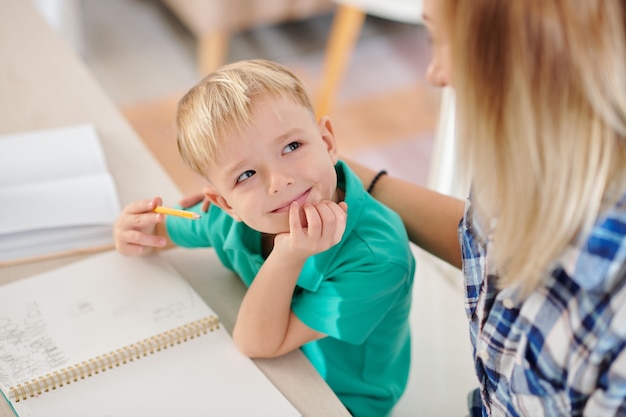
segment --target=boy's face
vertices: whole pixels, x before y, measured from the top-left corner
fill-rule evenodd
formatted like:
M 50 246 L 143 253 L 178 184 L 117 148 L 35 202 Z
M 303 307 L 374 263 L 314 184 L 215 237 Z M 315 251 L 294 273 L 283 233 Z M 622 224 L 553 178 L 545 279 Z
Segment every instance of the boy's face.
M 328 200 L 338 202 L 336 173 L 334 167 L 337 160 L 337 152 L 330 119 L 324 118 L 316 124 L 312 115 L 308 110 L 285 99 L 267 97 L 256 102 L 253 108 L 251 125 L 241 134 L 227 137 L 224 145 L 217 154 L 217 160 L 206 172 L 211 185 L 205 192 L 212 203 L 227 211 L 232 217 L 263 233 L 274 234 L 289 232 L 289 204 L 297 200 L 300 204 Z M 300 215 L 304 225 L 304 215 Z

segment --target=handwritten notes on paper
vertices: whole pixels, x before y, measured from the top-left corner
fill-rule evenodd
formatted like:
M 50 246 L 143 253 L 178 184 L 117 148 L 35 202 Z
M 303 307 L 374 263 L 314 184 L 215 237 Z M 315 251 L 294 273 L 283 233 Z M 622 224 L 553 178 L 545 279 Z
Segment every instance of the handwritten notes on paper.
M 8 316 L 0 316 L 0 366 L 0 386 L 8 386 L 16 380 L 21 381 L 27 381 L 41 369 L 52 369 L 64 366 L 68 363 L 68 358 L 60 349 L 47 330 L 47 325 L 40 306 L 37 302 L 28 302 L 23 306 L 23 310 L 19 312 L 14 312 L 14 317 Z
M 175 280 L 182 280 L 166 263 L 156 256 L 141 258 L 128 258 L 114 252 L 93 257 L 87 262 L 78 262 L 67 267 L 0 287 L 0 386 L 7 387 L 114 350 L 172 328 L 206 316 L 212 312 L 188 285 L 175 284 Z

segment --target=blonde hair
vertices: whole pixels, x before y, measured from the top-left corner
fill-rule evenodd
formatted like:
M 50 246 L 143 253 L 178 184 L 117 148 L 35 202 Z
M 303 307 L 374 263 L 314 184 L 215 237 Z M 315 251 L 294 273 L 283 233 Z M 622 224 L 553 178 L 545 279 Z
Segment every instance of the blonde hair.
M 514 1 L 490 0 L 445 0 L 442 12 L 450 38 L 450 46 L 455 69 L 454 78 L 458 104 L 459 153 L 465 157 L 463 166 L 472 178 L 475 199 L 484 218 L 496 218 L 490 255 L 498 269 L 501 287 L 519 286 L 524 296 L 540 285 L 568 246 L 585 236 L 602 210 L 618 198 L 626 185 L 626 53 L 624 1 L 619 0 L 536 0 Z
M 184 162 L 197 173 L 204 176 L 207 168 L 217 157 L 220 146 L 228 135 L 241 133 L 252 121 L 252 109 L 255 102 L 264 97 L 285 98 L 306 108 L 313 114 L 313 108 L 303 84 L 299 78 L 285 66 L 267 60 L 247 60 L 233 63 L 225 66 L 208 75 L 188 91 L 178 104 L 177 117 L 177 141 L 180 154 Z

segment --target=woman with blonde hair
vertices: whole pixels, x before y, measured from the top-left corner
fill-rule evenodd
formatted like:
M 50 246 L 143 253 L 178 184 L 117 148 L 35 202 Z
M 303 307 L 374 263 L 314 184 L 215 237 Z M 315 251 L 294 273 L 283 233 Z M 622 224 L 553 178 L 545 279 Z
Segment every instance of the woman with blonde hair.
M 451 85 L 456 92 L 458 144 L 464 170 L 472 180 L 472 189 L 464 210 L 462 202 L 388 176 L 379 177 L 372 192 L 375 197 L 400 213 L 414 243 L 464 270 L 466 304 L 479 388 L 469 398 L 471 416 L 595 416 L 626 415 L 626 4 L 621 0 L 425 0 L 425 21 L 432 37 L 434 54 L 428 73 L 429 81 L 438 86 Z M 352 164 L 367 185 L 374 176 L 374 171 Z

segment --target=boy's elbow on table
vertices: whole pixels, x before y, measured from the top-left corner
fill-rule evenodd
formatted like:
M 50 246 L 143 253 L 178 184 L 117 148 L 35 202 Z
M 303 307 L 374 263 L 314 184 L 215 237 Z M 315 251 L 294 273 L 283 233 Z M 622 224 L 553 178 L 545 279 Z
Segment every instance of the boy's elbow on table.
M 250 340 L 246 340 L 237 334 L 236 329 L 233 333 L 233 339 L 239 351 L 246 356 L 252 359 L 259 358 L 271 358 L 279 356 L 283 353 L 276 349 L 270 349 L 261 345 L 260 343 L 256 343 Z

